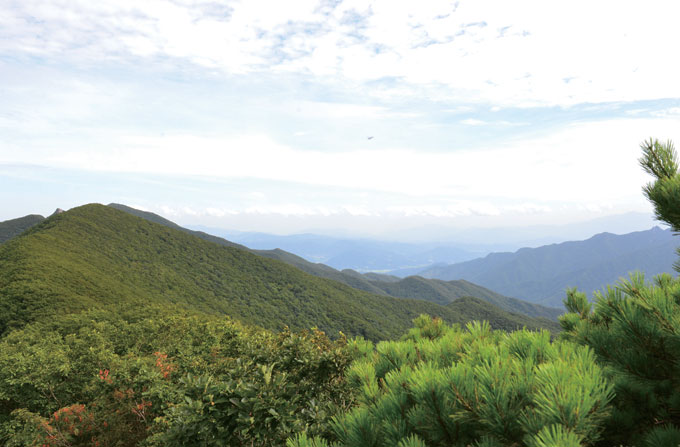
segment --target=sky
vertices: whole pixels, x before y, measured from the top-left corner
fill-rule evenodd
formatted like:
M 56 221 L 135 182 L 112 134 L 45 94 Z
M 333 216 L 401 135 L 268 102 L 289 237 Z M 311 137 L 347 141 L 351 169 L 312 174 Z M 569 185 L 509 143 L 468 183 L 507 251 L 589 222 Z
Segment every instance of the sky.
M 0 220 L 86 204 L 118 202 L 160 214 L 181 224 L 286 234 L 311 231 L 386 236 L 410 229 L 559 225 L 633 212 L 652 213 L 640 190 L 649 179 L 638 166 L 639 144 L 648 137 L 680 141 L 680 60 L 677 56 L 679 1 L 452 1 L 348 0 L 325 1 L 53 0 L 2 0 L 0 10 Z

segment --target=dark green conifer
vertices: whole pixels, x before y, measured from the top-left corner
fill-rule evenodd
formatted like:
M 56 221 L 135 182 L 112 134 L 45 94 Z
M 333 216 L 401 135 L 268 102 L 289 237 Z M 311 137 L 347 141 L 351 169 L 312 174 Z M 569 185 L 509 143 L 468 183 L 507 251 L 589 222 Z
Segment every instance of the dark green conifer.
M 570 289 L 564 302 L 569 313 L 560 318 L 560 322 L 564 330 L 562 338 L 586 345 L 593 349 L 615 387 L 612 415 L 607 422 L 602 445 L 653 446 L 680 446 L 680 280 L 668 274 L 658 275 L 650 285 L 641 273 L 635 273 L 625 280 L 601 293 L 596 293 L 593 306 L 584 294 Z M 656 179 L 644 187 L 644 192 L 653 205 L 658 219 L 670 225 L 673 231 L 680 231 L 680 179 L 677 156 L 671 141 L 663 144 L 651 139 L 641 145 L 643 152 L 640 165 Z
M 650 139 L 640 144 L 644 155 L 639 159 L 640 164 L 645 171 L 654 177 L 654 181 L 647 184 L 643 189 L 645 195 L 653 204 L 657 219 L 668 224 L 674 232 L 680 232 L 680 177 L 678 159 L 673 143 L 669 140 L 665 143 Z M 680 271 L 680 262 L 676 262 L 675 269 Z

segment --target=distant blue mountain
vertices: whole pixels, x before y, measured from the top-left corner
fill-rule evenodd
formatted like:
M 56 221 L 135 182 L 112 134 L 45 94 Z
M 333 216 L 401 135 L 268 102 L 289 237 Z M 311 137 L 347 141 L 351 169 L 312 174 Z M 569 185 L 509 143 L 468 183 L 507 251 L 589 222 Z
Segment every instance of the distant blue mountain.
M 629 272 L 638 271 L 645 273 L 650 280 L 653 275 L 665 272 L 673 273 L 673 262 L 677 259 L 676 247 L 680 246 L 680 237 L 674 237 L 670 231 L 655 227 L 649 230 L 619 235 L 608 233 L 598 234 L 587 240 L 548 245 L 536 248 L 524 248 L 512 253 L 493 253 L 481 258 L 451 265 L 433 266 L 420 272 L 421 276 L 449 281 L 463 279 L 493 290 L 507 296 L 519 296 L 524 300 L 549 306 L 561 307 L 566 288 L 576 287 L 589 294 L 617 282 L 619 278 L 628 276 Z
M 278 248 L 301 257 L 311 262 L 320 263 L 342 270 L 347 268 L 363 272 L 370 271 L 384 271 L 408 268 L 418 271 L 437 262 L 452 263 L 473 259 L 491 252 L 494 247 L 468 247 L 464 244 L 442 243 L 411 243 L 384 241 L 369 239 L 340 238 L 313 234 L 302 234 L 281 236 L 261 233 L 249 233 L 232 232 L 208 227 L 195 226 L 191 227 L 223 237 L 253 249 L 268 250 Z
M 654 220 L 650 213 L 637 213 L 633 212 L 562 225 L 536 225 L 520 227 L 459 229 L 442 226 L 431 226 L 406 230 L 395 233 L 387 233 L 381 238 L 310 234 L 279 235 L 251 232 L 241 232 L 201 226 L 191 226 L 190 228 L 219 236 L 254 249 L 267 250 L 278 248 L 301 257 L 311 262 L 324 264 L 340 270 L 351 269 L 362 272 L 372 271 L 386 272 L 402 277 L 413 275 L 434 264 L 452 264 L 472 260 L 494 252 L 514 251 L 523 247 L 535 247 L 572 240 L 580 240 L 604 231 L 621 234 L 652 227 Z

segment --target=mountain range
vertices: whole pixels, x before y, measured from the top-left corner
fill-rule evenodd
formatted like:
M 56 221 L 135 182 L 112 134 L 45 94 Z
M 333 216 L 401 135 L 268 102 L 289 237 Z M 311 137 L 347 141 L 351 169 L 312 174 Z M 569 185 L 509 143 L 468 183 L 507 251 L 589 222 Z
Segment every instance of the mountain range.
M 525 300 L 549 306 L 560 305 L 565 296 L 565 289 L 575 287 L 590 294 L 616 282 L 620 277 L 627 277 L 629 272 L 638 271 L 645 273 L 649 277 L 661 273 L 673 271 L 673 264 L 677 257 L 675 250 L 680 244 L 680 238 L 675 238 L 670 230 L 655 227 L 649 230 L 620 235 L 601 233 L 583 241 L 573 241 L 533 248 L 524 248 L 512 253 L 494 253 L 479 259 L 451 265 L 431 267 L 420 272 L 423 277 L 445 280 L 464 279 L 509 296 L 520 296 Z
M 618 215 L 603 217 L 586 221 L 559 225 L 534 225 L 518 227 L 492 228 L 483 227 L 462 229 L 449 226 L 415 228 L 395 234 L 388 233 L 381 237 L 360 237 L 347 235 L 340 229 L 331 234 L 310 232 L 301 234 L 281 235 L 253 232 L 234 231 L 205 226 L 188 226 L 193 229 L 200 230 L 255 249 L 268 249 L 279 248 L 313 262 L 323 263 L 339 270 L 350 269 L 362 272 L 371 271 L 388 272 L 402 277 L 412 275 L 434 264 L 452 264 L 479 258 L 493 252 L 511 252 L 524 247 L 536 247 L 573 240 L 582 240 L 605 231 L 622 234 L 652 227 L 655 223 L 651 214 L 632 212 Z
M 35 320 L 51 319 L 56 315 L 110 306 L 142 307 L 148 304 L 178 306 L 188 311 L 229 316 L 247 323 L 274 329 L 284 328 L 301 329 L 316 326 L 332 335 L 341 331 L 375 340 L 393 338 L 409 327 L 413 318 L 423 313 L 438 316 L 449 322 L 463 323 L 470 320 L 487 319 L 494 327 L 509 329 L 525 326 L 532 328 L 545 327 L 556 330 L 557 322 L 507 312 L 479 298 L 465 297 L 443 305 L 423 300 L 400 298 L 366 292 L 332 280 L 312 275 L 285 263 L 259 255 L 223 240 L 216 243 L 205 233 L 201 238 L 189 231 L 150 221 L 108 206 L 90 204 L 48 217 L 0 246 L 0 334 Z

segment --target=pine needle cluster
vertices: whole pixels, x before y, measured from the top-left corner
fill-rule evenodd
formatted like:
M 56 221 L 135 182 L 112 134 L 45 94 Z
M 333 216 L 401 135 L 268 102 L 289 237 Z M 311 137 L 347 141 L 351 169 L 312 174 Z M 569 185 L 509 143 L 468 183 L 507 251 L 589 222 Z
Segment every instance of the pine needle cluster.
M 655 214 L 657 219 L 668 224 L 674 232 L 680 232 L 680 178 L 678 157 L 673 144 L 670 140 L 665 143 L 650 139 L 641 144 L 643 155 L 639 161 L 642 168 L 649 174 L 653 176 L 654 180 L 643 187 L 643 192 L 653 205 Z M 680 262 L 676 262 L 675 269 L 680 272 Z
M 560 341 L 551 341 L 549 333 L 523 330 L 510 333 L 492 330 L 487 323 L 469 323 L 464 330 L 456 326 L 450 327 L 438 319 L 422 316 L 415 320 L 415 327 L 402 340 L 381 342 L 370 352 L 362 347 L 366 354 L 354 363 L 347 374 L 348 381 L 359 391 L 357 408 L 333 420 L 334 440 L 311 439 L 302 435 L 288 443 L 288 447 L 336 446 L 345 447 L 525 446 L 530 447 L 591 445 L 599 439 L 613 394 L 602 368 L 596 363 L 594 352 L 588 347 Z

